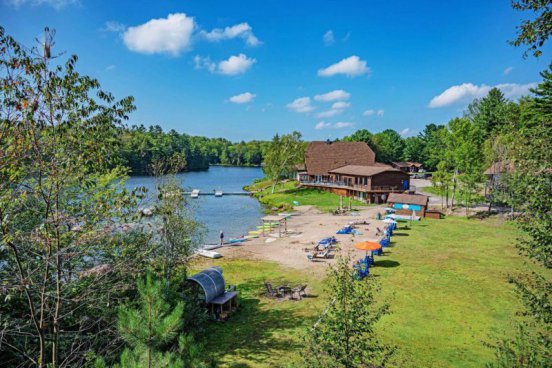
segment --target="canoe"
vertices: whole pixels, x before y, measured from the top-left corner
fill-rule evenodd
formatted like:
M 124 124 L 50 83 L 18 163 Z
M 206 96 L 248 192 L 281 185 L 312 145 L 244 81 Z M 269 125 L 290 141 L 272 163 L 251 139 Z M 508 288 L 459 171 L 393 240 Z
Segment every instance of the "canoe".
M 248 235 L 243 237 L 247 240 L 250 239 L 258 238 L 258 235 Z
M 262 231 L 260 230 L 257 230 L 253 231 L 249 231 L 248 234 L 253 235 L 258 235 L 262 233 Z
M 199 250 L 197 253 L 202 256 L 205 257 L 215 259 L 220 258 L 223 256 L 219 253 L 214 251 L 204 250 Z

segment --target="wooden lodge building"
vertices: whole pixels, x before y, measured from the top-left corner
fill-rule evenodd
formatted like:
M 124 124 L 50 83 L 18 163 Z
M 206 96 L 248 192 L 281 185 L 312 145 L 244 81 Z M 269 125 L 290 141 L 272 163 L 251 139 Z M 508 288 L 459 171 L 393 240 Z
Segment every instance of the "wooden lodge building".
M 305 154 L 305 165 L 298 168 L 297 179 L 303 187 L 309 187 L 327 190 L 339 195 L 350 197 L 370 203 L 385 203 L 390 193 L 403 193 L 410 190 L 410 176 L 406 173 L 388 165 L 376 162 L 374 152 L 365 142 L 346 142 L 316 141 L 310 143 Z

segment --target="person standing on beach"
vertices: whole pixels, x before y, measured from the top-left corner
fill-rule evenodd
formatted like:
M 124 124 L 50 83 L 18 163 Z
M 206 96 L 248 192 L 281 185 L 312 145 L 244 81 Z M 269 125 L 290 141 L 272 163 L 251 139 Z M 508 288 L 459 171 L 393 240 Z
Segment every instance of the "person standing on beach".
M 220 245 L 223 245 L 224 241 L 224 234 L 222 230 L 220 232 Z

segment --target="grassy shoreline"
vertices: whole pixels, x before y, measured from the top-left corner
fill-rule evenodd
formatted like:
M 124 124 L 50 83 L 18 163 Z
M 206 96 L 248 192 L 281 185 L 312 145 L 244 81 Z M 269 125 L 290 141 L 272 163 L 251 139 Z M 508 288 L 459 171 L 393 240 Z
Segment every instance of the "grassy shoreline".
M 263 179 L 244 187 L 244 190 L 251 192 L 263 205 L 269 209 L 274 209 L 287 211 L 293 209 L 294 202 L 298 202 L 301 205 L 310 205 L 315 207 L 324 212 L 333 211 L 339 207 L 339 196 L 335 194 L 325 191 L 311 188 L 300 188 L 298 181 L 290 180 L 279 182 L 276 186 L 273 194 L 272 189 L 273 181 L 267 179 Z M 353 200 L 353 207 L 363 207 L 370 205 L 360 201 Z M 344 198 L 344 205 L 348 205 L 348 199 Z

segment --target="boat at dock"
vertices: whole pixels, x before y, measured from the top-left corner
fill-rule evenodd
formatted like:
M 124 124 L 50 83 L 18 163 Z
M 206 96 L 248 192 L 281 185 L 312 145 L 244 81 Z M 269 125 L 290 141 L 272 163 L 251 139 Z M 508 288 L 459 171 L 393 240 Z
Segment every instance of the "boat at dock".
M 200 194 L 200 190 L 199 189 L 195 189 L 191 192 L 190 197 L 193 198 L 198 198 Z

